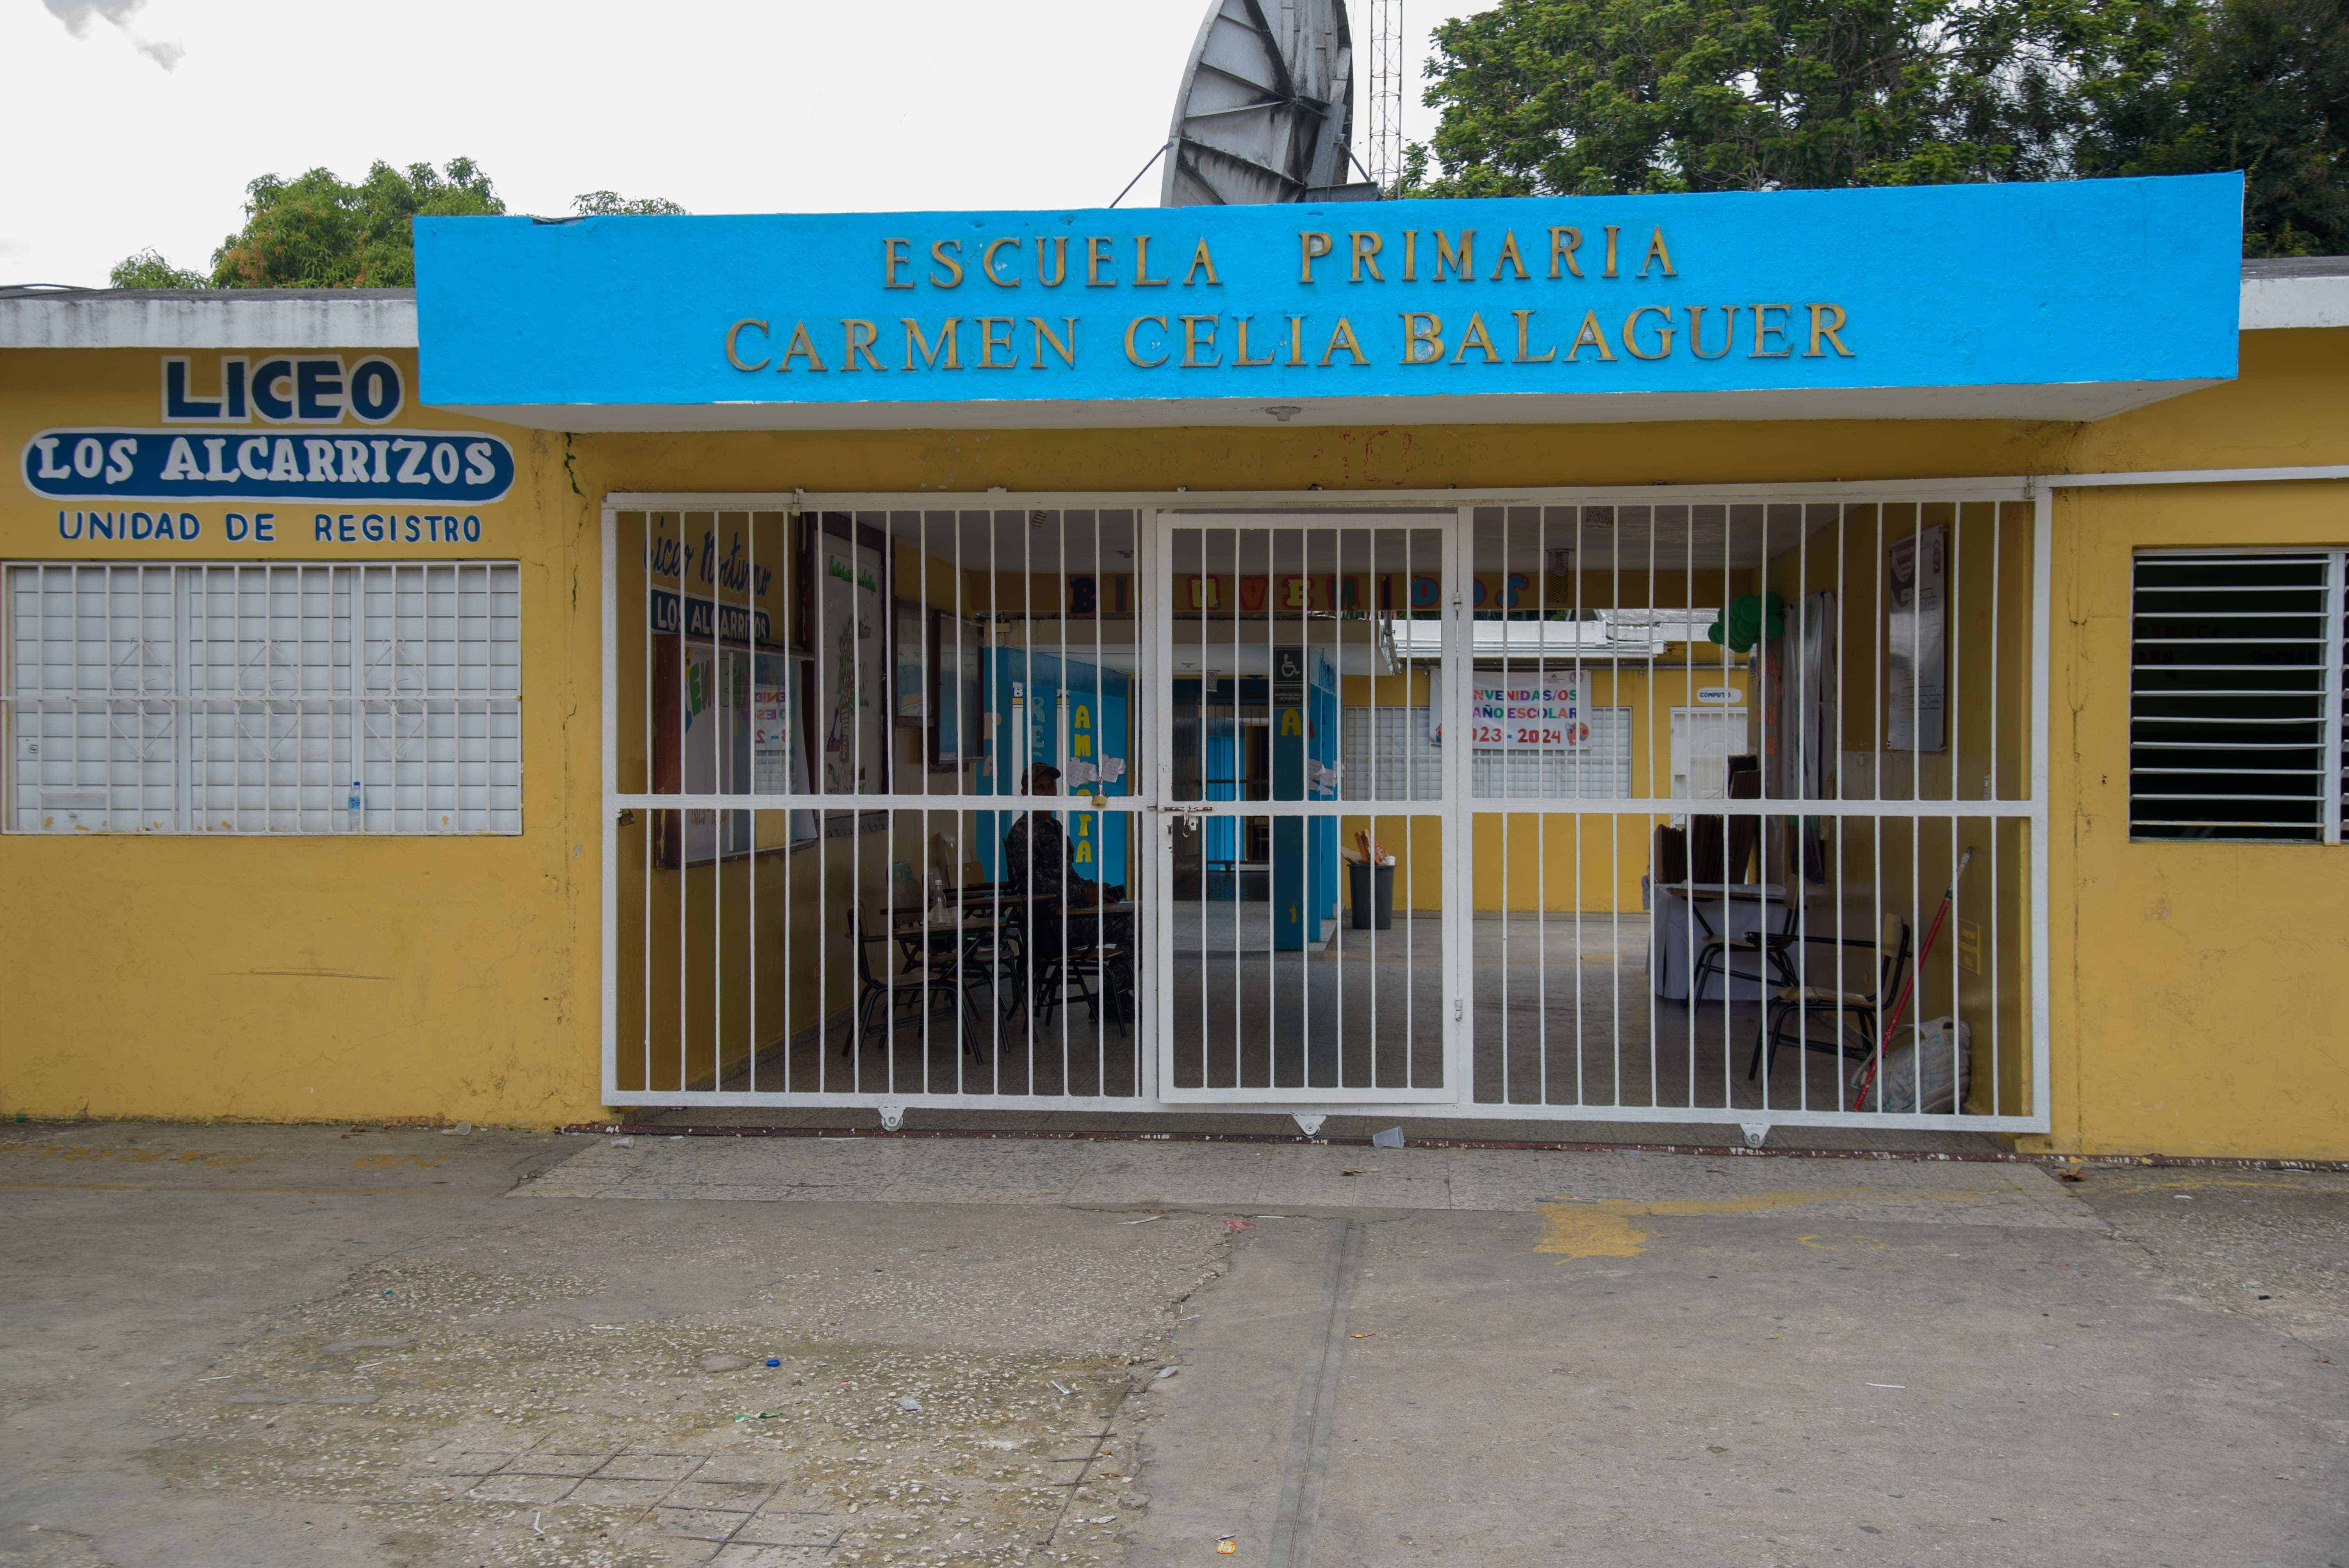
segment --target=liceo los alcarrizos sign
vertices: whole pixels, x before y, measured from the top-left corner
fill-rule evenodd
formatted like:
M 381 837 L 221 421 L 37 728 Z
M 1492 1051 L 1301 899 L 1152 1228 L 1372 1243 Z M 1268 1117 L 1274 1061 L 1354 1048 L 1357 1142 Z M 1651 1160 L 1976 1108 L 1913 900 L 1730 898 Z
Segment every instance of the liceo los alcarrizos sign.
M 435 406 L 565 429 L 1275 420 L 1899 417 L 2094 418 L 2235 374 L 2241 181 L 2232 176 L 1848 191 L 1074 211 L 417 222 L 421 392 Z
M 223 355 L 206 362 L 168 356 L 160 362 L 160 428 L 51 428 L 31 437 L 22 452 L 21 477 L 34 492 L 59 500 L 187 502 L 214 500 L 474 507 L 503 498 L 514 481 L 514 459 L 506 442 L 480 432 L 386 428 L 405 405 L 406 390 L 400 366 L 385 357 L 302 354 L 259 356 Z

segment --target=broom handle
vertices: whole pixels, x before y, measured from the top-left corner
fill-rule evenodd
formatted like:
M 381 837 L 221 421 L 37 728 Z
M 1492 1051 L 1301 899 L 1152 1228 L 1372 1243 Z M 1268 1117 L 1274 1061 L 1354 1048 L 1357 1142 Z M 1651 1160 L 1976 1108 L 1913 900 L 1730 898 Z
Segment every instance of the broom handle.
M 1885 1023 L 1878 1050 L 1858 1084 L 1852 1110 L 1863 1110 L 1867 1094 L 1874 1084 L 1910 998 L 1919 975 L 1929 959 L 1951 907 L 1955 887 L 1973 855 L 1971 849 L 1963 851 L 1914 965 L 1903 975 L 1901 986 Z

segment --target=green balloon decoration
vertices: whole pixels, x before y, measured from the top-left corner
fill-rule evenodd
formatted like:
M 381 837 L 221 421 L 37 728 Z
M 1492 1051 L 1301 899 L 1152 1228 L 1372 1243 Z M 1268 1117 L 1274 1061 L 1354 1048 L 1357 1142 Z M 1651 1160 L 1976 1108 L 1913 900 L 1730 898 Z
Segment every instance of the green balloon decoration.
M 1764 596 L 1744 593 L 1733 602 L 1723 618 L 1716 620 L 1708 630 L 1708 640 L 1741 654 L 1751 652 L 1764 635 L 1774 639 L 1783 634 L 1785 624 L 1785 600 L 1774 592 Z

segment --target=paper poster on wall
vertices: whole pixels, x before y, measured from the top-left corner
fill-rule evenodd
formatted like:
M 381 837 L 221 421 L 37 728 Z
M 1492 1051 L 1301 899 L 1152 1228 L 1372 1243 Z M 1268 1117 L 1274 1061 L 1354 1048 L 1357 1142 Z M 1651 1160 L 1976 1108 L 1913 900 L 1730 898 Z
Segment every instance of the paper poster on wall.
M 929 717 L 928 673 L 933 654 L 928 642 L 926 612 L 922 605 L 900 599 L 893 605 L 894 709 L 897 723 L 916 727 L 926 727 Z
M 678 679 L 678 694 L 674 707 L 679 727 L 661 737 L 676 748 L 672 755 L 657 758 L 656 779 L 659 791 L 700 795 L 745 792 L 750 788 L 753 756 L 750 659 L 745 653 L 688 639 L 682 642 L 682 671 L 678 670 L 675 642 L 663 645 L 656 660 L 656 679 Z M 724 852 L 736 852 L 749 848 L 750 813 L 691 808 L 682 812 L 680 843 L 663 845 L 662 864 L 705 863 L 719 854 L 722 816 Z
M 1946 747 L 1945 680 L 1946 532 L 1936 525 L 1895 541 L 1887 552 L 1887 624 L 1889 722 L 1885 744 L 1887 750 L 1940 752 Z
M 887 744 L 892 701 L 885 615 L 885 573 L 883 552 L 825 536 L 819 542 L 822 559 L 815 625 L 821 701 L 822 793 L 883 792 L 887 787 Z
M 791 657 L 784 654 L 761 652 L 757 656 L 751 703 L 753 790 L 761 795 L 810 792 L 809 762 L 804 748 L 792 743 L 792 694 L 796 688 Z M 818 830 L 815 812 L 807 809 L 791 812 L 791 841 L 796 843 L 814 839 Z

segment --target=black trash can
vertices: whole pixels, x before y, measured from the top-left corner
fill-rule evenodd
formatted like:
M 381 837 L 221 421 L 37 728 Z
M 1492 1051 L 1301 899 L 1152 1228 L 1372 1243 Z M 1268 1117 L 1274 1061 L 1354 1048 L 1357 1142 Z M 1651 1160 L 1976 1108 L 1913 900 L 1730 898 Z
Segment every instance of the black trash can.
M 1348 866 L 1352 929 L 1386 931 L 1392 929 L 1394 867 L 1392 863 L 1373 865 L 1366 861 L 1349 861 Z

